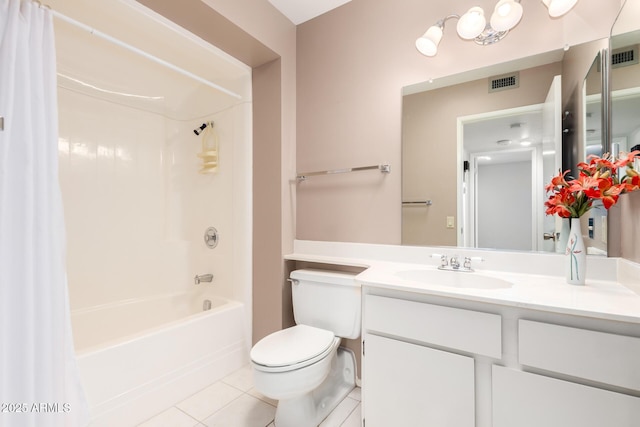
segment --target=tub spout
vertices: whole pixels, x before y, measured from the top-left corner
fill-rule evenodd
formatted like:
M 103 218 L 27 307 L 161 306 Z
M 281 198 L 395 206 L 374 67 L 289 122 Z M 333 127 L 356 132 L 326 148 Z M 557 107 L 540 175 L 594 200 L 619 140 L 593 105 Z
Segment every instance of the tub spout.
M 194 279 L 194 282 L 196 285 L 201 283 L 202 282 L 212 282 L 213 278 L 213 274 L 206 274 L 202 275 L 196 275 Z

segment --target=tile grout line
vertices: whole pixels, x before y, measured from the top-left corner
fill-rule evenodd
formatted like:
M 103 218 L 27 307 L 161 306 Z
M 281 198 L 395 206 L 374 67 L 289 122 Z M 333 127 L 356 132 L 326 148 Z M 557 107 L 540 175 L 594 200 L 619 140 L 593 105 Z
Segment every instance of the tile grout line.
M 344 425 L 345 425 L 346 421 L 350 418 L 351 414 L 361 407 L 361 401 L 359 401 L 356 399 L 350 398 L 358 402 L 354 408 L 350 411 L 341 423 L 340 426 L 341 427 Z M 348 396 L 347 398 L 349 398 Z
M 245 393 L 241 390 L 236 387 L 233 387 L 243 393 L 233 399 L 223 406 L 218 409 L 212 413 L 206 416 L 204 420 L 197 420 L 197 421 L 202 424 L 206 426 L 205 421 L 207 419 L 222 411 L 224 409 L 228 407 L 233 403 L 242 397 Z
M 201 421 L 197 419 L 188 413 L 184 411 L 180 408 L 175 405 L 172 407 L 175 408 L 179 411 L 186 415 L 190 418 L 194 420 L 196 422 L 201 425 L 204 425 Z M 198 425 L 197 427 L 199 427 Z

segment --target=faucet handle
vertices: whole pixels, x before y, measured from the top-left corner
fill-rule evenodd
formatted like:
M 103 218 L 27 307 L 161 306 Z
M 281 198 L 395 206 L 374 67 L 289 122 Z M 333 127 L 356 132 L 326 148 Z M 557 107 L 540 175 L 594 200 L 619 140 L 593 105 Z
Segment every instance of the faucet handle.
M 443 268 L 448 266 L 448 263 L 446 255 L 444 255 L 435 253 L 430 256 L 433 258 L 440 258 L 440 268 Z
M 484 258 L 480 257 L 465 257 L 463 267 L 468 270 L 471 270 L 471 262 L 474 261 L 483 262 L 484 260 Z

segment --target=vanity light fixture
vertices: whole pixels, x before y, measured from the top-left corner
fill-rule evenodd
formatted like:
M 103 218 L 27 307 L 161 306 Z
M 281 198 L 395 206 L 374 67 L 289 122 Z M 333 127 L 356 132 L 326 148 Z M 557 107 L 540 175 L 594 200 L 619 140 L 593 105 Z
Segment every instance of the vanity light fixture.
M 520 0 L 499 0 L 495 6 L 488 23 L 482 8 L 478 7 L 472 7 L 463 15 L 452 14 L 438 21 L 425 32 L 421 37 L 416 40 L 416 47 L 424 56 L 435 56 L 440 42 L 443 36 L 445 22 L 450 19 L 458 19 L 457 32 L 460 37 L 466 40 L 473 40 L 480 45 L 489 45 L 497 42 L 506 36 L 508 32 L 520 22 L 523 14 L 523 8 Z M 548 9 L 549 15 L 554 18 L 564 15 L 576 4 L 578 0 L 540 0 Z

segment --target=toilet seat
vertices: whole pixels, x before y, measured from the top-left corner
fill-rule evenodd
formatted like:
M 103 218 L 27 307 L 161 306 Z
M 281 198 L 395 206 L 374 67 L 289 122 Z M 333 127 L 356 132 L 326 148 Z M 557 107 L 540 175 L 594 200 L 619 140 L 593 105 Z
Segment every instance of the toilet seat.
M 295 370 L 312 364 L 324 358 L 336 347 L 340 340 L 330 331 L 305 325 L 298 325 L 273 333 L 262 339 L 252 348 L 250 356 L 252 361 L 257 369 L 267 372 L 279 372 Z

